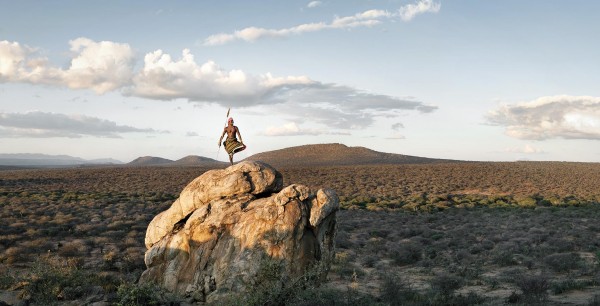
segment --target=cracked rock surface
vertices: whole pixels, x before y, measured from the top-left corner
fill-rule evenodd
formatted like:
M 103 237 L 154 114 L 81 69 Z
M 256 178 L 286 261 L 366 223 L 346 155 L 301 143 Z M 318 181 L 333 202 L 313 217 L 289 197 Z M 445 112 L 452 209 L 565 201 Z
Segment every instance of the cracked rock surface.
M 319 270 L 323 279 L 334 256 L 334 239 L 336 227 L 336 212 L 339 208 L 339 199 L 333 190 L 323 189 L 312 191 L 306 186 L 295 184 L 283 188 L 283 178 L 279 172 L 267 164 L 253 161 L 240 163 L 224 169 L 207 171 L 187 185 L 170 208 L 157 215 L 148 226 L 145 241 L 147 249 L 145 256 L 146 269 L 140 278 L 140 282 L 155 283 L 174 293 L 200 301 L 213 302 L 233 292 L 238 293 L 251 288 L 262 261 L 273 260 L 284 266 L 282 280 L 298 278 L 311 266 L 319 262 L 324 269 Z

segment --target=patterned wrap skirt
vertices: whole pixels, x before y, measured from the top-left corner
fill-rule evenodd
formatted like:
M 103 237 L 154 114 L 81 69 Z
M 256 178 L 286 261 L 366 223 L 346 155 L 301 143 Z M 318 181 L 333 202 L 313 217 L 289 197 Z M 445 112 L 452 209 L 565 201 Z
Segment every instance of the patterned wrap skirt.
M 235 138 L 228 138 L 223 142 L 226 152 L 227 150 L 228 154 L 233 154 L 243 150 L 244 149 L 244 145 Z

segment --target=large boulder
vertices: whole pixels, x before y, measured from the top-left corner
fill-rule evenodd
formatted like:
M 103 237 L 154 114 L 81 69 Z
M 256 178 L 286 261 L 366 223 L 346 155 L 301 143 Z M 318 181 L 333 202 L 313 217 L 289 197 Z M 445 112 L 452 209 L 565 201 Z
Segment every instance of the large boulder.
M 317 279 L 323 279 L 334 256 L 334 238 L 336 227 L 336 212 L 339 207 L 338 197 L 333 190 L 311 191 L 308 187 L 294 184 L 283 188 L 283 179 L 280 173 L 267 164 L 259 162 L 242 162 L 225 169 L 208 171 L 191 182 L 183 191 L 170 208 L 157 215 L 148 226 L 145 242 L 148 250 L 145 255 L 146 270 L 140 278 L 140 282 L 157 284 L 172 292 L 201 301 L 213 302 L 234 292 L 243 292 L 255 285 L 263 261 L 277 262 L 283 267 L 281 281 L 297 279 L 313 266 L 319 265 Z

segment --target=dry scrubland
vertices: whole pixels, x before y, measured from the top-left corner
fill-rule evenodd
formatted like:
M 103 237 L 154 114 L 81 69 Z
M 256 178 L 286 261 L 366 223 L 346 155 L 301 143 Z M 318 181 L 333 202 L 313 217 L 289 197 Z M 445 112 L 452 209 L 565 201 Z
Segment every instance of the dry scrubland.
M 583 304 L 600 305 L 600 164 L 519 162 L 515 163 L 473 163 L 349 166 L 310 168 L 280 168 L 286 184 L 295 183 L 335 189 L 340 197 L 343 209 L 338 215 L 337 255 L 326 286 L 273 296 L 259 291 L 247 300 L 261 304 L 268 298 L 298 305 L 324 304 L 347 305 L 377 304 L 388 305 L 551 304 Z M 73 301 L 80 305 L 103 299 L 123 305 L 176 299 L 155 289 L 133 285 L 143 270 L 144 238 L 146 227 L 152 218 L 171 204 L 185 185 L 208 168 L 193 167 L 162 167 L 128 168 L 109 168 L 0 171 L 0 289 L 15 292 L 37 304 Z

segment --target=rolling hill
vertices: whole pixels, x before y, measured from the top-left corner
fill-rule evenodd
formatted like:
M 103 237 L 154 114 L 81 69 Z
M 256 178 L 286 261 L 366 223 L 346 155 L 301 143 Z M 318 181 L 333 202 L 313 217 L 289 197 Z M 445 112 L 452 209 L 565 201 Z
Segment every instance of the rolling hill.
M 333 144 L 322 144 L 304 145 L 260 153 L 250 156 L 244 160 L 263 161 L 276 167 L 281 166 L 327 166 L 350 165 L 383 164 L 402 164 L 456 162 L 452 160 L 435 159 L 398 154 L 378 152 L 364 147 L 349 147 L 342 144 L 335 143 Z
M 194 155 L 189 155 L 175 161 L 159 157 L 147 156 L 139 157 L 132 161 L 126 164 L 126 166 L 207 166 L 211 167 L 222 166 L 226 164 L 225 162 L 221 162 L 210 158 Z
M 179 166 L 195 166 L 216 165 L 221 165 L 226 163 L 224 162 L 218 161 L 214 159 L 201 156 L 193 155 L 189 155 L 185 157 L 171 163 L 168 165 Z
M 144 157 L 139 157 L 130 162 L 125 165 L 130 166 L 149 166 L 166 165 L 174 162 L 175 161 L 163 158 L 150 156 L 142 156 Z
M 7 166 L 31 168 L 42 167 L 70 167 L 75 166 L 98 165 L 115 165 L 124 164 L 120 161 L 110 158 L 87 160 L 82 158 L 65 155 L 53 155 L 29 153 L 14 153 L 10 154 L 0 154 L 0 166 Z

